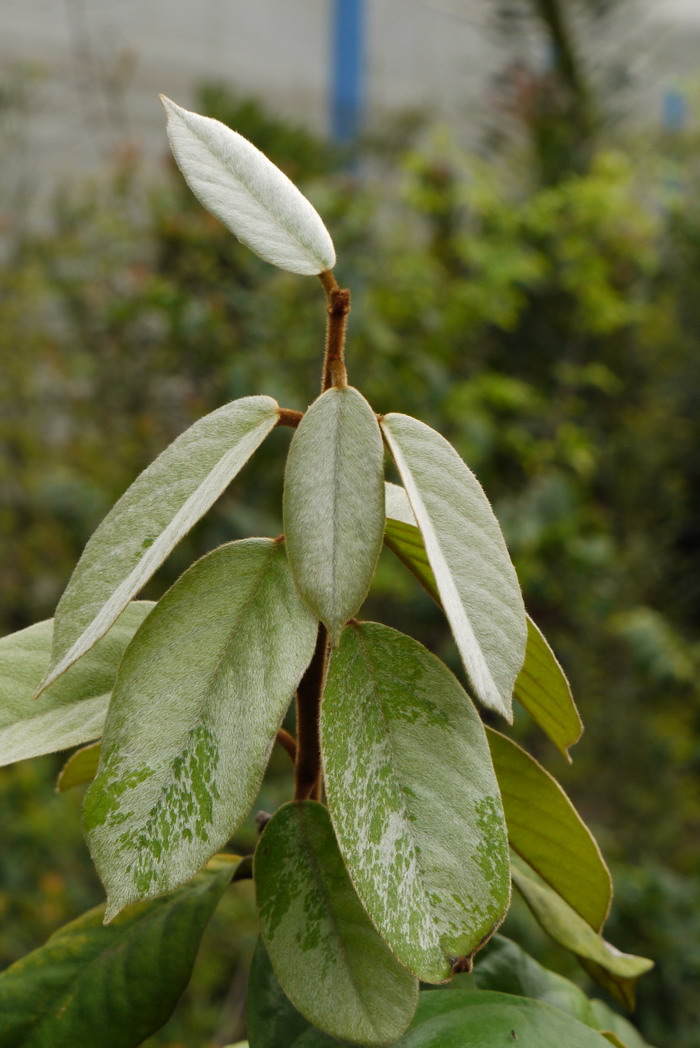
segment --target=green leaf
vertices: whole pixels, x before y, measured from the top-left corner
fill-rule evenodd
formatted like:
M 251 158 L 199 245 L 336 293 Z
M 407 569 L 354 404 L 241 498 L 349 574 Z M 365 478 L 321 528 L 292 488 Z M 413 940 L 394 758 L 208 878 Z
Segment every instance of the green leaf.
M 546 885 L 536 880 L 520 861 L 514 860 L 512 867 L 513 882 L 520 892 L 539 924 L 556 943 L 573 953 L 592 977 L 626 1007 L 631 1010 L 634 1006 L 635 986 L 640 977 L 653 967 L 653 962 L 646 958 L 623 953 L 602 938 L 556 893 Z
M 581 736 L 583 727 L 567 678 L 543 635 L 531 618 L 527 615 L 527 640 L 525 660 L 514 686 L 514 695 L 566 758 L 570 761 L 568 748 L 576 743 Z M 440 597 L 421 535 L 404 489 L 398 485 L 386 483 L 387 516 L 384 540 L 386 545 L 411 572 L 434 600 L 440 605 Z
M 64 792 L 77 786 L 92 782 L 97 772 L 101 750 L 101 742 L 94 742 L 75 751 L 68 759 L 59 773 L 56 785 L 56 792 Z
M 289 450 L 284 484 L 284 526 L 291 569 L 300 594 L 329 630 L 332 643 L 336 643 L 343 626 L 359 609 L 368 592 L 382 545 L 385 518 L 383 472 L 383 448 L 378 423 L 367 401 L 352 387 L 330 389 L 322 394 L 308 410 L 296 431 Z
M 608 916 L 612 895 L 612 880 L 597 843 L 557 781 L 529 754 L 506 736 L 487 728 L 487 736 L 503 802 L 509 839 L 513 848 L 571 906 L 598 932 Z
M 582 736 L 583 725 L 572 695 L 569 683 L 549 644 L 535 623 L 528 616 L 528 635 L 525 662 L 515 684 L 514 695 L 567 760 L 571 760 L 568 751 Z
M 510 873 L 503 811 L 483 727 L 471 701 L 450 671 L 418 642 L 381 624 L 365 623 L 348 626 L 331 658 L 321 714 L 322 749 L 328 802 L 341 851 L 358 894 L 377 929 L 401 962 L 427 982 L 440 982 L 450 977 L 452 967 L 467 967 L 467 961 L 500 922 L 509 903 Z
M 134 1048 L 167 1021 L 188 981 L 203 932 L 237 865 L 234 856 L 220 856 L 192 882 L 170 895 L 131 907 L 107 927 L 103 925 L 103 907 L 97 907 L 59 930 L 42 946 L 5 970 L 0 977 L 0 1044 L 5 1048 Z
M 27 758 L 76 746 L 101 735 L 112 688 L 124 650 L 153 606 L 153 602 L 139 601 L 130 604 L 99 643 L 36 701 L 33 697 L 49 663 L 53 631 L 53 620 L 46 620 L 0 639 L 0 766 Z
M 601 1000 L 593 999 L 591 1003 L 595 1024 L 607 1038 L 611 1034 L 617 1037 L 617 1043 L 626 1048 L 650 1048 L 649 1044 L 643 1038 L 635 1027 L 626 1019 L 613 1010 Z
M 394 958 L 368 919 L 354 891 L 340 855 L 326 807 L 312 801 L 284 804 L 267 824 L 255 853 L 255 882 L 262 934 L 276 975 L 287 996 L 303 1016 L 329 1035 L 367 1045 L 389 1045 L 406 1029 L 416 1008 L 417 982 Z
M 270 397 L 256 396 L 234 401 L 203 417 L 182 434 L 141 474 L 111 510 L 90 539 L 57 607 L 51 664 L 39 690 L 43 690 L 95 644 L 193 525 L 206 513 L 277 422 L 278 405 Z
M 297 1010 L 283 991 L 275 975 L 262 939 L 258 938 L 250 969 L 248 981 L 247 1032 L 251 1048 L 293 1048 L 298 1038 L 309 1029 L 309 1022 Z
M 475 695 L 485 705 L 512 720 L 511 694 L 525 657 L 527 633 L 525 611 L 518 582 L 497 520 L 477 479 L 446 440 L 428 426 L 408 416 L 393 413 L 382 417 L 382 430 L 403 481 L 408 498 L 422 535 L 442 604 Z
M 91 852 L 108 892 L 107 920 L 131 901 L 160 894 L 186 881 L 235 832 L 256 796 L 276 734 L 315 645 L 318 624 L 294 590 L 283 543 L 267 539 L 251 539 L 225 545 L 207 555 L 186 572 L 157 605 L 124 654 L 106 724 L 98 775 L 86 795 L 84 820 Z

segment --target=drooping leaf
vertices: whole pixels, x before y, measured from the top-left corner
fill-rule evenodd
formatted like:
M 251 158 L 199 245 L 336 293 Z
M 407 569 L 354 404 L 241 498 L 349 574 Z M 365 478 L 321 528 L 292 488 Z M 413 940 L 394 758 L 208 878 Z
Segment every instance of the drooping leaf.
M 295 433 L 289 450 L 284 485 L 284 526 L 291 569 L 300 594 L 327 627 L 334 644 L 346 621 L 356 613 L 367 595 L 382 544 L 385 518 L 383 472 L 383 448 L 377 420 L 365 398 L 352 387 L 330 389 L 319 397 L 307 412 Z
M 626 1007 L 631 1010 L 634 1006 L 635 989 L 638 979 L 653 967 L 653 962 L 646 958 L 623 953 L 602 938 L 555 892 L 540 880 L 519 860 L 513 859 L 512 878 L 538 923 L 556 943 L 573 953 L 593 978 Z
M 236 400 L 203 417 L 182 434 L 141 474 L 111 510 L 90 539 L 56 609 L 51 665 L 41 685 L 42 691 L 95 644 L 188 531 L 207 512 L 276 423 L 278 406 L 271 397 L 257 396 Z
M 57 792 L 64 792 L 77 786 L 92 782 L 97 772 L 101 750 L 101 742 L 94 742 L 75 751 L 68 759 L 59 773 L 56 785 Z
M 498 522 L 478 481 L 446 439 L 421 422 L 406 415 L 392 413 L 382 418 L 382 430 L 403 481 L 413 513 L 420 528 L 440 598 L 476 698 L 511 721 L 513 687 L 524 661 L 527 635 L 526 618 L 520 588 Z
M 107 920 L 133 900 L 151 897 L 185 882 L 234 833 L 256 796 L 276 734 L 297 685 L 313 653 L 318 624 L 295 592 L 282 542 L 252 538 L 226 545 L 205 556 L 183 575 L 157 605 L 125 653 L 115 687 L 103 739 L 99 773 L 86 795 L 84 820 L 91 852 L 108 892 Z
M 557 747 L 566 759 L 570 761 L 568 749 L 578 741 L 582 733 L 582 722 L 574 702 L 567 678 L 543 635 L 531 618 L 527 616 L 527 639 L 525 661 L 515 683 L 513 694 Z M 434 600 L 440 605 L 440 597 L 423 541 L 404 489 L 398 485 L 386 483 L 386 519 L 384 542 L 411 572 Z
M 487 736 L 503 802 L 509 839 L 513 848 L 571 906 L 598 932 L 607 918 L 612 897 L 612 880 L 597 843 L 557 781 L 532 757 L 514 742 L 497 731 L 487 728 Z
M 24 759 L 82 744 L 101 735 L 112 688 L 124 650 L 153 606 L 153 602 L 137 601 L 129 604 L 100 642 L 36 701 L 33 697 L 48 667 L 53 635 L 53 620 L 47 620 L 0 639 L 0 766 Z
M 326 807 L 312 801 L 285 804 L 266 825 L 255 854 L 255 882 L 261 929 L 274 971 L 287 996 L 302 1015 L 328 1035 L 366 1045 L 389 1045 L 408 1027 L 416 1007 L 418 982 L 395 960 L 371 924 L 354 891 L 340 855 Z
M 282 171 L 251 143 L 219 121 L 190 112 L 161 95 L 167 116 L 167 132 L 173 155 L 191 190 L 207 210 L 219 219 L 244 244 L 263 259 L 283 269 L 306 275 L 317 274 L 334 267 L 335 252 L 331 238 L 318 213 Z
M 5 1048 L 135 1048 L 167 1021 L 188 981 L 203 932 L 230 880 L 237 864 L 234 856 L 219 856 L 189 884 L 169 895 L 130 907 L 108 926 L 103 925 L 103 907 L 97 907 L 59 930 L 44 945 L 12 965 L 0 975 L 0 1044 Z
M 375 926 L 400 961 L 426 982 L 447 980 L 454 965 L 460 968 L 499 924 L 509 903 L 510 875 L 503 810 L 483 728 L 475 707 L 451 672 L 418 642 L 381 624 L 364 623 L 348 626 L 331 658 L 321 714 L 321 739 L 328 802 L 341 851 L 354 885 Z

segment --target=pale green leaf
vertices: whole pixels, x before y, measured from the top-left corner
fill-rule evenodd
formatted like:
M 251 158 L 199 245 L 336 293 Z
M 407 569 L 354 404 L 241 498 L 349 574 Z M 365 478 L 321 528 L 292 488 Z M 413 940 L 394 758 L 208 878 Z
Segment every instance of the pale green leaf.
M 513 848 L 567 902 L 598 932 L 607 918 L 612 897 L 612 879 L 597 844 L 558 782 L 532 757 L 514 742 L 498 732 L 487 728 L 487 736 L 503 802 L 509 839 Z
M 82 744 L 101 735 L 112 688 L 124 650 L 153 606 L 153 602 L 137 601 L 129 604 L 98 644 L 37 700 L 33 698 L 49 664 L 54 624 L 52 620 L 46 620 L 0 639 L 0 766 L 24 759 Z
M 483 727 L 472 702 L 450 671 L 418 642 L 383 625 L 364 623 L 347 627 L 331 659 L 321 715 L 322 752 L 328 801 L 341 851 L 357 891 L 374 924 L 399 960 L 427 982 L 447 980 L 454 965 L 461 968 L 500 922 L 509 903 L 510 873 L 503 811 Z
M 609 1040 L 611 1034 L 617 1038 L 617 1044 L 625 1048 L 651 1048 L 647 1041 L 643 1038 L 639 1032 L 630 1022 L 599 999 L 592 999 L 591 1005 L 596 1025 Z
M 513 882 L 522 895 L 539 924 L 555 942 L 575 955 L 590 974 L 626 1007 L 631 1009 L 634 1004 L 635 986 L 640 977 L 653 967 L 653 962 L 646 958 L 623 953 L 602 938 L 555 892 L 541 881 L 518 860 L 513 859 L 512 868 Z
M 114 689 L 104 735 L 98 775 L 86 795 L 84 820 L 91 852 L 108 892 L 107 919 L 133 900 L 151 897 L 185 882 L 236 831 L 257 794 L 275 736 L 316 643 L 317 623 L 293 588 L 283 543 L 266 539 L 250 539 L 222 546 L 192 566 L 160 601 L 126 651 Z
M 189 884 L 170 895 L 130 907 L 108 926 L 103 925 L 103 907 L 97 907 L 59 930 L 44 945 L 12 965 L 0 975 L 0 1045 L 9 1048 L 135 1048 L 167 1021 L 190 977 L 201 936 L 234 871 L 237 862 L 234 856 L 218 857 Z
M 335 263 L 335 251 L 330 236 L 317 212 L 283 172 L 246 139 L 219 121 L 190 112 L 161 95 L 168 119 L 167 130 L 172 152 L 191 190 L 204 206 L 230 229 L 238 239 L 263 259 L 285 270 L 310 275 L 331 269 Z
M 258 396 L 236 400 L 203 417 L 182 434 L 141 474 L 111 510 L 90 539 L 56 609 L 51 665 L 40 687 L 45 688 L 94 645 L 189 530 L 209 509 L 277 422 L 278 405 L 270 397 Z
M 305 1018 L 329 1035 L 366 1045 L 389 1045 L 408 1027 L 416 1006 L 417 982 L 392 956 L 370 922 L 355 893 L 340 855 L 326 807 L 312 801 L 283 805 L 268 823 L 257 846 L 255 858 L 255 879 L 261 929 L 274 971 L 288 998 Z
M 428 426 L 408 416 L 393 413 L 382 417 L 382 430 L 400 474 L 415 518 L 421 531 L 442 604 L 475 696 L 485 705 L 512 720 L 511 700 L 514 684 L 524 662 L 527 635 L 526 617 L 519 585 L 499 525 L 478 480 L 447 441 Z
M 77 786 L 92 782 L 97 772 L 101 750 L 101 742 L 94 742 L 75 751 L 68 759 L 59 773 L 56 785 L 57 792 L 64 792 Z
M 284 526 L 291 569 L 300 594 L 327 627 L 334 644 L 345 623 L 358 611 L 368 592 L 382 545 L 385 516 L 383 476 L 383 448 L 378 424 L 370 406 L 356 389 L 346 387 L 331 389 L 322 394 L 308 410 L 296 431 L 289 450 L 284 485 Z

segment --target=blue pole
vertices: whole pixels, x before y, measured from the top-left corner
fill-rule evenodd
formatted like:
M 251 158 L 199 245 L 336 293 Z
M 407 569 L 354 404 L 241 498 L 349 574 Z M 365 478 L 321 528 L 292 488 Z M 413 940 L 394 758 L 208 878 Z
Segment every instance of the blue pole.
M 342 145 L 355 141 L 361 131 L 363 103 L 363 65 L 365 0 L 333 0 L 330 83 L 331 87 L 330 113 L 331 133 L 334 140 Z

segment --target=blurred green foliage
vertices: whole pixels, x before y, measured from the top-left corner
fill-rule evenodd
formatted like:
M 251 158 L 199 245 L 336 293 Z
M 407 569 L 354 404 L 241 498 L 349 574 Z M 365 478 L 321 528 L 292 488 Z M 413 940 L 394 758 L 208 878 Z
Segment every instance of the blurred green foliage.
M 599 148 L 584 168 L 543 173 L 524 147 L 490 160 L 463 153 L 446 134 L 359 156 L 360 169 L 312 136 L 272 121 L 259 107 L 209 86 L 198 106 L 251 138 L 301 185 L 327 221 L 338 250 L 338 279 L 354 293 L 347 361 L 351 377 L 378 410 L 415 413 L 447 435 L 482 481 L 506 532 L 532 615 L 546 633 L 569 673 L 588 730 L 567 770 L 521 714 L 515 730 L 562 781 L 621 868 L 614 936 L 625 949 L 657 957 L 659 967 L 640 987 L 640 1019 L 648 1039 L 688 1048 L 696 1043 L 698 950 L 692 939 L 700 880 L 700 644 L 698 447 L 700 408 L 700 214 L 692 165 L 676 155 L 674 191 L 670 196 L 663 167 L 627 148 Z M 319 284 L 273 270 L 252 256 L 198 206 L 172 168 L 147 190 L 137 161 L 126 156 L 106 177 L 57 194 L 50 231 L 10 230 L 0 268 L 0 582 L 4 595 L 0 633 L 50 615 L 89 534 L 137 473 L 194 419 L 229 399 L 261 391 L 302 410 L 316 395 L 323 342 L 325 301 Z M 25 952 L 101 896 L 79 833 L 79 797 L 52 795 L 57 758 L 0 771 L 0 801 L 6 841 L 0 860 L 3 965 Z M 255 937 L 248 887 L 233 889 L 210 929 L 185 1003 L 152 1046 L 225 1043 L 240 1037 L 245 963 Z M 195 557 L 227 539 L 281 531 L 280 494 L 288 432 L 277 430 L 256 455 L 254 482 L 248 469 L 172 557 L 144 594 L 156 598 Z M 366 612 L 412 633 L 456 665 L 442 617 L 397 563 L 384 554 Z M 279 754 L 260 806 L 272 808 L 289 793 L 283 754 Z M 251 849 L 255 832 L 251 821 L 236 846 Z

